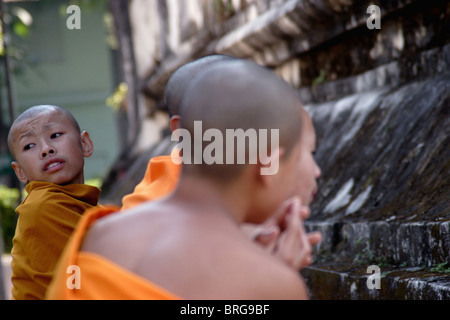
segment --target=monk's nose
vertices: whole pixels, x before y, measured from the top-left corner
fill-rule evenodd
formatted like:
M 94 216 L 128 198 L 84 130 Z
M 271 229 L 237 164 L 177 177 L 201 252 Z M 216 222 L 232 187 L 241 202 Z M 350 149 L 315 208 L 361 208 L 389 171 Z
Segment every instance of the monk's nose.
M 48 156 L 48 155 L 52 155 L 55 154 L 55 150 L 52 148 L 48 148 L 44 150 L 41 155 L 42 155 L 42 158 L 44 158 Z

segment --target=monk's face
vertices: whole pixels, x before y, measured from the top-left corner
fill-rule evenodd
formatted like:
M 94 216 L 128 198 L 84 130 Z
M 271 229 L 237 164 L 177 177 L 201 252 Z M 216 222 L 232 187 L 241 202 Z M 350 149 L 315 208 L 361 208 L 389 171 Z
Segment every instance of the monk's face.
M 91 156 L 93 149 L 92 143 L 87 132 L 81 133 L 77 130 L 69 117 L 60 111 L 54 110 L 39 113 L 34 118 L 25 119 L 14 125 L 12 130 L 13 138 L 12 143 L 14 151 L 15 161 L 12 165 L 19 180 L 26 184 L 31 181 L 44 181 L 62 185 L 74 183 L 79 184 L 84 183 L 83 171 L 84 163 L 84 157 Z
M 303 126 L 300 140 L 287 161 L 287 166 L 289 166 L 289 171 L 291 171 L 291 184 L 292 188 L 290 192 L 291 196 L 297 196 L 300 198 L 302 205 L 309 206 L 313 200 L 318 190 L 317 181 L 321 174 L 320 169 L 315 160 L 314 155 L 316 148 L 316 137 L 314 127 L 311 118 L 302 107 L 303 118 Z

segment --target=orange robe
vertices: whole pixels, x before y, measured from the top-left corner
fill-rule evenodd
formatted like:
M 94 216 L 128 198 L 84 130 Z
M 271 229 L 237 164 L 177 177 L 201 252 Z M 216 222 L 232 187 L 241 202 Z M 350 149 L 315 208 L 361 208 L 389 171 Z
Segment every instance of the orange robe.
M 47 182 L 31 182 L 26 187 L 28 195 L 22 203 L 16 210 L 19 216 L 13 241 L 13 247 L 11 252 L 12 260 L 11 266 L 12 270 L 12 299 L 20 300 L 27 299 L 44 299 L 46 290 L 52 278 L 54 270 L 66 244 L 84 212 L 89 209 L 97 206 L 100 193 L 98 188 L 86 185 L 76 184 L 62 186 Z
M 144 178 L 135 188 L 134 192 L 124 197 L 122 201 L 122 210 L 125 210 L 147 201 L 152 200 L 165 196 L 175 189 L 177 184 L 181 169 L 181 165 L 178 165 L 173 162 L 171 156 L 159 156 L 150 160 Z
M 50 300 L 179 300 L 177 296 L 141 277 L 96 254 L 79 251 L 86 233 L 91 225 L 103 217 L 113 214 L 121 214 L 118 207 L 112 206 L 107 206 L 103 208 L 96 208 L 85 213 L 68 244 L 58 265 L 52 282 L 47 292 L 46 298 Z
M 122 201 L 122 207 L 110 206 L 90 210 L 84 215 L 67 246 L 46 296 L 47 299 L 56 300 L 76 299 L 87 300 L 112 300 L 116 299 L 127 300 L 148 299 L 146 300 L 180 299 L 161 288 L 104 258 L 94 254 L 85 252 L 78 252 L 85 234 L 90 226 L 102 217 L 128 209 L 148 201 L 162 197 L 172 192 L 178 182 L 181 166 L 174 164 L 170 156 L 160 156 L 150 160 L 143 180 L 136 186 L 134 192 L 124 197 Z M 79 266 L 81 288 L 77 289 L 75 285 L 77 278 L 75 277 L 76 271 L 71 271 L 70 266 Z M 73 284 L 67 283 L 73 280 Z

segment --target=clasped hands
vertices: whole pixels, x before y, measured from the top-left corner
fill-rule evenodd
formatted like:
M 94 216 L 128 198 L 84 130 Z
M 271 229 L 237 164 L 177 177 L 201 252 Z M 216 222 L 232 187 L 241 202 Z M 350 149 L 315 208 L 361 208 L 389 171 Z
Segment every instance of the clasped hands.
M 310 211 L 308 207 L 301 204 L 299 198 L 295 197 L 284 202 L 278 211 L 268 220 L 264 224 L 256 226 L 244 225 L 244 231 L 249 235 L 250 239 L 261 245 L 272 254 L 294 269 L 299 270 L 311 264 L 313 260 L 312 255 L 312 247 L 321 242 L 322 236 L 320 232 L 306 233 L 303 221 L 307 219 L 310 215 Z

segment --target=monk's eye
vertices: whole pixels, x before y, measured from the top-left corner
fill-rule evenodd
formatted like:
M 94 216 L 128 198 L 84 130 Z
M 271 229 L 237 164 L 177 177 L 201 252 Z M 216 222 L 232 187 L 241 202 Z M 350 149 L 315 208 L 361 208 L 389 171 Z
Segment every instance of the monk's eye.
M 63 135 L 63 133 L 54 133 L 51 135 L 51 139 L 54 139 L 59 137 Z
M 23 149 L 25 151 L 29 150 L 35 145 L 33 144 L 27 144 L 29 145 L 25 145 Z

